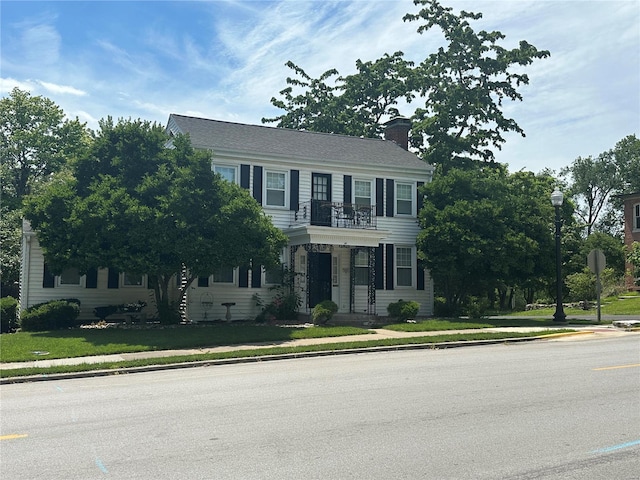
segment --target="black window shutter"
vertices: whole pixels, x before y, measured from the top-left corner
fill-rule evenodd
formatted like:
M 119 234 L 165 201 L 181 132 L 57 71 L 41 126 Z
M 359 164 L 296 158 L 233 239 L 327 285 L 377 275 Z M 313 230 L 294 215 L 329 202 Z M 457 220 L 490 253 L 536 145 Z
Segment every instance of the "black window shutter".
M 381 178 L 376 178 L 376 216 L 384 216 L 384 180 Z
M 42 284 L 43 288 L 54 288 L 55 284 L 55 277 L 53 273 L 50 269 L 47 263 L 44 264 L 43 278 L 43 282 Z
M 154 275 L 148 275 L 147 278 L 147 288 L 150 290 L 154 290 L 157 283 L 157 277 Z
M 383 264 L 384 256 L 384 248 L 383 244 L 379 244 L 379 246 L 375 248 L 375 288 L 379 290 L 384 290 L 384 262 Z
M 240 185 L 242 188 L 249 189 L 250 183 L 250 165 L 244 164 L 242 164 L 240 168 Z
M 209 287 L 209 276 L 200 276 L 198 277 L 197 286 L 200 287 Z
M 116 269 L 112 268 L 108 268 L 108 288 L 111 289 L 115 289 L 119 287 L 119 273 Z
M 387 201 L 386 208 L 386 217 L 394 217 L 394 180 L 390 179 L 386 179 L 386 197 Z
M 425 290 L 425 272 L 421 265 L 420 266 L 421 261 L 418 261 L 417 272 L 417 290 Z
M 386 247 L 386 290 L 394 290 L 394 244 L 387 244 Z
M 237 285 L 241 288 L 248 288 L 249 285 L 248 278 L 249 269 L 246 267 L 239 267 L 239 285 Z
M 352 176 L 348 175 L 344 175 L 344 180 L 343 178 L 344 183 L 343 190 L 343 202 L 348 204 L 353 202 L 352 201 Z
M 424 205 L 424 198 L 420 191 L 421 188 L 424 184 L 424 182 L 417 182 L 417 208 L 418 214 Z
M 96 268 L 91 268 L 86 272 L 86 276 L 85 287 L 88 288 L 93 289 L 97 288 L 97 282 L 98 272 Z
M 253 196 L 256 201 L 262 206 L 262 190 L 263 172 L 262 174 L 263 168 L 260 166 L 254 166 L 253 187 Z
M 252 269 L 251 286 L 253 288 L 260 288 L 261 286 L 261 274 L 262 270 L 261 266 L 257 266 L 256 268 Z
M 291 170 L 290 175 L 290 211 L 297 211 L 299 207 L 299 170 Z

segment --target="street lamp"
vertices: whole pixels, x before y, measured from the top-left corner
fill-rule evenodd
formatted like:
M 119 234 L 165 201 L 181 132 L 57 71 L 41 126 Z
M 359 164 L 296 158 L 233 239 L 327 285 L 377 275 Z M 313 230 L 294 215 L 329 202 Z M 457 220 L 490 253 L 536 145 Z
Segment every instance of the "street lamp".
M 561 224 L 562 224 L 560 208 L 563 203 L 563 194 L 560 190 L 556 188 L 551 195 L 551 202 L 555 209 L 555 231 L 556 253 L 556 282 L 557 286 L 556 305 L 556 310 L 554 314 L 554 322 L 564 323 L 566 319 L 566 316 L 563 309 L 562 298 L 561 260 Z

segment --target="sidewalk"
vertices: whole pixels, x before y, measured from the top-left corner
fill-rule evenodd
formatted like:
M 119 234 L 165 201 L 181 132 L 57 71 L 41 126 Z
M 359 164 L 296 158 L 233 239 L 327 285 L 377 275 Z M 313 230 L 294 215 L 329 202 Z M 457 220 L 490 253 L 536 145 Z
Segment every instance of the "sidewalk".
M 185 356 L 212 353 L 262 349 L 267 349 L 275 347 L 288 347 L 329 344 L 398 338 L 433 336 L 445 334 L 452 334 L 486 332 L 530 332 L 571 328 L 577 332 L 566 334 L 559 334 L 563 336 L 581 334 L 614 335 L 622 335 L 629 332 L 609 325 L 601 325 L 579 326 L 564 325 L 549 327 L 501 327 L 481 329 L 453 330 L 421 332 L 400 332 L 383 329 L 373 329 L 371 334 L 354 335 L 339 337 L 328 337 L 253 344 L 236 345 L 207 348 L 153 351 L 55 359 L 44 359 L 22 362 L 0 363 L 0 370 L 7 370 L 19 368 L 46 368 L 54 366 L 106 363 L 177 356 Z M 485 341 L 479 342 L 463 342 L 468 344 L 481 343 L 488 343 Z M 321 352 L 313 352 L 318 356 Z M 250 358 L 244 361 L 252 361 Z M 550 338 L 558 338 L 554 336 Z

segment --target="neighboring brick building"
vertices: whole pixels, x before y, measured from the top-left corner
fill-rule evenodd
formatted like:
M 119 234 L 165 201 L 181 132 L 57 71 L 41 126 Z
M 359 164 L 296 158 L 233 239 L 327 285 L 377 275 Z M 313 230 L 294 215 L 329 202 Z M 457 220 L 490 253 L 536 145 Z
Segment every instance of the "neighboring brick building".
M 640 192 L 639 192 L 619 196 L 623 199 L 624 222 L 625 226 L 624 231 L 624 242 L 627 247 L 631 246 L 633 242 L 640 242 Z M 625 269 L 627 273 L 625 280 L 626 287 L 630 290 L 640 290 L 640 286 L 634 274 L 634 265 L 627 263 Z

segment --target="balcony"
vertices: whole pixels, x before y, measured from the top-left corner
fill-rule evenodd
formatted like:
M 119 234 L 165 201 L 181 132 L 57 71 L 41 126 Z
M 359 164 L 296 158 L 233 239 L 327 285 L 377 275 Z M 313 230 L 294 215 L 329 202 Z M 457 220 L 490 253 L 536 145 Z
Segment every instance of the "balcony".
M 375 230 L 377 226 L 375 210 L 375 206 L 369 205 L 361 205 L 350 203 L 341 203 L 318 200 L 312 200 L 298 204 L 298 210 L 292 212 L 291 222 L 291 226 L 299 226 L 306 225 L 332 227 L 337 228 Z

